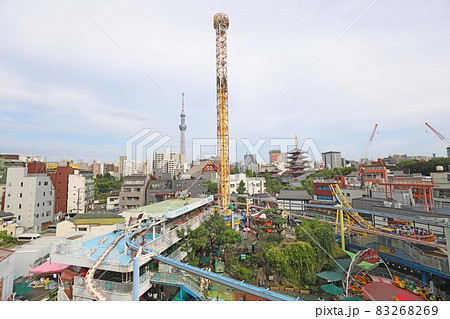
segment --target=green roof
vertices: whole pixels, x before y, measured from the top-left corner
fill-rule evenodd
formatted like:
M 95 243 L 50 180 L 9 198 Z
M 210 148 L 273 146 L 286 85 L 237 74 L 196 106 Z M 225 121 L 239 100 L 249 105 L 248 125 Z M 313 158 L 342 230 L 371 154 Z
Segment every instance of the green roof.
M 109 218 L 114 218 L 123 219 L 123 217 L 117 214 L 109 213 L 87 213 L 83 214 L 78 214 L 73 217 L 74 220 L 81 219 L 90 219 Z
M 125 219 L 121 216 L 117 214 L 105 213 L 88 213 L 84 214 L 78 214 L 72 218 L 75 225 L 85 225 L 89 224 L 108 225 L 113 225 L 119 223 Z

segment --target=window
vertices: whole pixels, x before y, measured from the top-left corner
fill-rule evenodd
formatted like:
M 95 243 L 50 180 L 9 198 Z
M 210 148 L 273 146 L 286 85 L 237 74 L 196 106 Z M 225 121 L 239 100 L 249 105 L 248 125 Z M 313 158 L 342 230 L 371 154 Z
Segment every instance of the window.
M 17 205 L 19 206 L 19 210 L 20 209 L 22 208 L 22 204 Z
M 22 194 L 21 192 L 19 197 L 22 198 Z
M 36 214 L 36 218 L 39 218 L 39 214 Z
M 46 194 L 47 193 L 43 192 L 43 196 L 46 196 Z
M 45 206 L 45 202 L 44 201 L 42 206 Z
M 39 186 L 41 186 L 41 182 L 39 182 Z
M 23 187 L 23 183 L 22 181 L 20 186 Z
M 10 197 L 10 194 L 8 194 L 8 197 Z
M 44 217 L 44 213 L 42 213 L 42 217 Z
M 49 210 L 47 213 L 46 211 L 46 216 L 49 216 L 50 214 Z
M 18 220 L 22 219 L 21 218 L 21 215 L 18 215 Z
M 44 186 L 47 186 L 48 184 L 47 180 L 45 183 L 44 181 Z

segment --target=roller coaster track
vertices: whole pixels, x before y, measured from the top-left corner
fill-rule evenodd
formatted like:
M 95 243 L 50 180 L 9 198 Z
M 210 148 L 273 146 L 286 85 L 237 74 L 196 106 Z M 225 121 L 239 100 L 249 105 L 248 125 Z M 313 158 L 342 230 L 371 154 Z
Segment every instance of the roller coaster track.
M 350 209 L 353 209 L 351 205 L 348 202 L 342 192 L 338 184 L 330 184 L 329 186 L 331 191 L 333 195 L 339 203 L 343 207 Z M 360 215 L 356 212 L 349 210 L 345 212 L 358 224 L 364 228 L 374 230 L 378 230 L 378 228 L 374 226 Z
M 89 293 L 98 301 L 106 301 L 110 300 L 105 294 L 96 287 L 94 280 L 94 275 L 96 271 L 100 266 L 108 255 L 125 235 L 125 232 L 116 237 L 113 241 L 98 259 L 92 268 L 90 268 L 86 275 L 86 287 Z

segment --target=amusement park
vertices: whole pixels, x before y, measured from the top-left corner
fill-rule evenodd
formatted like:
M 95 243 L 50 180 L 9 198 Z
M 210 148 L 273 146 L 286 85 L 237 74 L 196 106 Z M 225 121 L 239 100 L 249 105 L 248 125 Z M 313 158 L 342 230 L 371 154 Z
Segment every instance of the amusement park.
M 44 163 L 22 163 L 5 155 L 0 164 L 10 162 L 3 198 L 5 212 L 0 211 L 1 238 L 0 270 L 9 269 L 8 284 L 0 277 L 0 298 L 6 286 L 12 291 L 5 299 L 15 301 L 39 300 L 54 301 L 344 301 L 422 302 L 450 301 L 450 258 L 447 251 L 450 241 L 450 172 L 450 166 L 434 165 L 427 176 L 396 170 L 398 164 L 388 165 L 381 159 L 332 168 L 329 163 L 314 167 L 306 151 L 299 146 L 297 135 L 284 154 L 277 151 L 269 153 L 272 157 L 285 157 L 284 164 L 242 170 L 230 160 L 230 132 L 228 59 L 228 31 L 231 21 L 226 13 L 216 13 L 209 24 L 211 48 L 215 44 L 215 77 L 211 80 L 214 96 L 214 121 L 216 153 L 211 157 L 186 163 L 185 136 L 187 115 L 182 94 L 180 134 L 180 153 L 161 154 L 152 149 L 153 167 L 145 161 L 137 170 L 133 162 L 127 166 L 126 157 L 121 155 L 117 166 L 93 162 L 90 172 L 68 161 L 63 167 Z M 23 223 L 27 217 L 37 222 L 13 238 L 9 234 L 13 222 Z M 22 212 L 22 202 L 13 202 L 31 194 L 34 186 L 39 202 L 24 202 L 23 208 L 50 210 L 31 214 Z M 245 154 L 246 168 L 254 166 L 252 154 Z M 342 164 L 346 162 L 333 152 L 323 153 Z M 142 143 L 143 135 L 134 141 L 126 140 L 127 146 Z M 379 129 L 376 123 L 369 141 L 368 147 Z M 6 209 L 21 209 L 17 218 Z M 36 180 L 26 186 L 19 178 Z M 6 261 L 14 254 L 16 266 Z M 55 203 L 62 205 L 65 213 L 54 207 Z M 444 137 L 427 123 L 426 124 L 436 135 Z M 59 197 L 62 187 L 65 191 L 65 200 Z M 108 34 L 127 56 L 132 57 Z M 107 32 L 88 14 L 103 32 Z M 54 203 L 46 197 L 51 193 Z M 131 58 L 143 70 L 142 66 Z

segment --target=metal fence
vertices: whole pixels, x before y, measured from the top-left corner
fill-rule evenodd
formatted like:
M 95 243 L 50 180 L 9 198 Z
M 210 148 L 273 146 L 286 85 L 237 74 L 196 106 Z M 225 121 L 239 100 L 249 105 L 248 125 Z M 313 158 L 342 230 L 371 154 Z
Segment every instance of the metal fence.
M 405 253 L 409 260 L 426 267 L 432 268 L 448 274 L 449 273 L 449 267 L 448 258 L 441 258 L 433 256 L 426 255 L 423 251 L 419 249 L 412 244 L 406 241 L 393 238 L 387 238 L 380 236 L 376 235 L 372 235 L 367 237 L 352 236 L 345 238 L 349 243 L 354 244 L 358 246 L 365 247 L 371 246 L 378 250 L 381 245 L 385 245 L 390 248 L 394 248 L 401 249 Z

